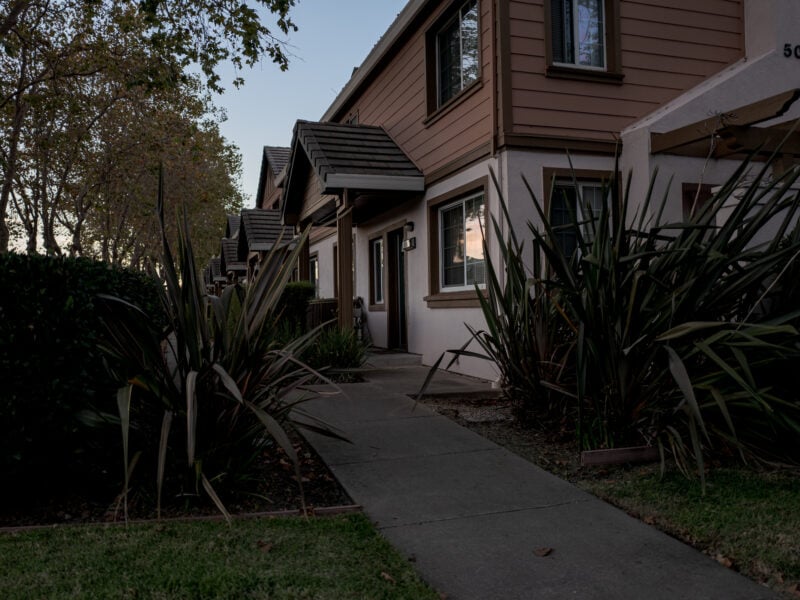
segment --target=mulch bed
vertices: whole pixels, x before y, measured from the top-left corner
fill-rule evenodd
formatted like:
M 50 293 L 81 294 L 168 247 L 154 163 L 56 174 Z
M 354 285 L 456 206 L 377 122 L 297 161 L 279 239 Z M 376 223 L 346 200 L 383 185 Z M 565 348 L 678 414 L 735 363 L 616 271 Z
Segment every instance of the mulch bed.
M 421 401 L 437 412 L 449 418 L 562 478 L 573 482 L 593 476 L 602 477 L 608 474 L 606 469 L 583 467 L 580 462 L 580 451 L 573 432 L 563 424 L 555 423 L 522 425 L 515 417 L 511 401 L 503 397 L 467 396 L 453 396 L 444 395 L 423 397 Z
M 69 524 L 114 522 L 124 520 L 121 498 L 111 493 L 94 497 L 55 490 L 40 501 L 29 501 L 20 506 L 0 506 L 0 527 L 19 527 L 37 525 Z M 226 509 L 233 515 L 282 511 L 299 511 L 302 507 L 300 489 L 295 478 L 294 466 L 281 448 L 264 453 L 259 469 L 262 480 L 256 494 L 242 495 L 225 500 Z M 317 508 L 351 506 L 353 502 L 311 446 L 296 432 L 291 438 L 301 462 L 301 472 L 306 510 L 312 514 Z M 196 497 L 163 498 L 162 518 L 202 517 L 219 515 L 219 511 L 204 494 Z M 133 487 L 129 499 L 129 518 L 136 520 L 156 518 L 155 499 L 151 494 L 140 494 Z

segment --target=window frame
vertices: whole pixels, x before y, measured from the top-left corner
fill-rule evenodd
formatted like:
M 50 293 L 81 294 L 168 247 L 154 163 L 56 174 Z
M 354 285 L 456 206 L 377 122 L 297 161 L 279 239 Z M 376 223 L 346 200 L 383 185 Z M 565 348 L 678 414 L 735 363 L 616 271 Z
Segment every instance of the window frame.
M 546 200 L 544 213 L 550 224 L 552 224 L 551 216 L 554 202 L 553 194 L 559 184 L 564 188 L 564 183 L 571 186 L 576 183 L 581 187 L 585 186 L 600 187 L 609 185 L 613 172 L 600 170 L 584 170 L 543 168 L 544 196 Z M 586 224 L 580 224 L 585 235 L 589 233 L 586 229 Z M 576 217 L 580 217 L 575 206 L 574 208 Z M 551 239 L 550 243 L 557 243 Z M 597 211 L 593 207 L 593 213 Z M 576 201 L 579 196 L 576 194 Z M 615 201 L 619 201 L 618 197 Z
M 553 4 L 554 0 L 545 0 L 545 47 L 547 68 L 545 73 L 549 77 L 573 79 L 621 84 L 624 77 L 621 67 L 619 0 L 602 0 L 604 16 L 604 45 L 605 65 L 601 67 L 554 61 Z M 560 2 L 568 1 L 573 3 L 577 0 L 556 0 Z
M 384 235 L 380 235 L 369 239 L 368 245 L 369 251 L 369 307 L 371 311 L 378 311 L 385 310 L 386 303 L 385 298 L 386 294 L 385 257 L 386 243 Z M 379 265 L 376 256 L 376 249 L 380 245 L 381 260 Z
M 458 202 L 479 195 L 483 195 L 484 207 L 484 237 L 489 248 L 491 241 L 491 233 L 487 225 L 490 213 L 489 192 L 490 186 L 488 177 L 482 177 L 428 201 L 428 248 L 429 294 L 423 298 L 429 308 L 480 308 L 480 301 L 473 285 L 466 286 L 456 289 L 451 286 L 445 287 L 441 286 L 441 270 L 440 222 L 439 217 L 441 208 L 452 206 Z M 485 295 L 485 281 L 480 287 Z
M 314 293 L 314 298 L 317 299 L 320 297 L 319 280 L 319 254 L 320 253 L 316 252 L 309 255 L 309 279 L 314 285 L 315 290 Z M 311 268 L 315 264 L 317 268 Z
M 692 208 L 694 205 L 696 214 L 701 214 L 707 204 L 713 197 L 714 184 L 687 182 L 682 182 L 682 208 L 681 217 L 683 221 L 687 222 L 691 219 Z M 717 219 L 713 219 L 710 223 L 715 224 Z
M 469 91 L 482 86 L 482 21 L 481 16 L 482 0 L 454 0 L 427 31 L 425 36 L 426 54 L 426 78 L 428 119 L 458 102 L 467 96 Z M 441 86 L 439 40 L 442 33 L 456 20 L 460 21 L 462 9 L 474 1 L 477 15 L 477 29 L 476 52 L 477 72 L 474 80 L 464 84 L 462 76 L 461 88 L 445 101 L 441 101 L 440 86 Z M 463 43 L 460 55 L 463 65 Z

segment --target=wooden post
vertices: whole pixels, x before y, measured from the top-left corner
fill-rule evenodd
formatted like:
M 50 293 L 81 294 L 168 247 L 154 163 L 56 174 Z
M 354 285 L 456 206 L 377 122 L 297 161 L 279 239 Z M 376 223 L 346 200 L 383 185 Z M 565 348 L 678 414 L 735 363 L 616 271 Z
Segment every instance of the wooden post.
M 353 262 L 352 229 L 353 222 L 352 213 L 352 204 L 349 192 L 346 188 L 343 192 L 337 212 L 338 271 L 338 323 L 341 331 L 350 331 L 353 327 L 353 281 L 352 266 Z
M 298 273 L 300 281 L 308 281 L 310 278 L 310 239 L 307 237 L 300 250 L 298 258 Z M 303 227 L 298 226 L 298 231 L 302 231 Z

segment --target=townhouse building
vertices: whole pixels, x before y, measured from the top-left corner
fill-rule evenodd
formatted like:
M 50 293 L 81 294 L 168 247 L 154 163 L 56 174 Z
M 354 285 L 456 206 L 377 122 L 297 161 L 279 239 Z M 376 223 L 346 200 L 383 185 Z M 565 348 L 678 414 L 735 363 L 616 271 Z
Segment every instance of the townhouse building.
M 528 221 L 537 222 L 529 192 L 542 199 L 547 217 L 556 225 L 572 217 L 578 197 L 591 206 L 614 171 L 629 177 L 632 203 L 646 195 L 654 169 L 661 171 L 654 193 L 668 195 L 665 218 L 680 220 L 688 202 L 723 182 L 748 152 L 771 153 L 783 142 L 775 169 L 795 160 L 800 142 L 789 126 L 798 115 L 800 76 L 800 3 L 793 0 L 471 0 L 410 0 L 318 122 L 297 122 L 281 185 L 283 222 L 302 228 L 310 225 L 317 231 L 301 262 L 301 276 L 315 279 L 321 296 L 338 297 L 341 324 L 352 322 L 352 297 L 363 297 L 373 344 L 420 354 L 429 365 L 445 350 L 459 347 L 470 337 L 464 323 L 480 329 L 483 323 L 478 297 L 485 282 L 487 257 L 497 259 L 498 240 L 488 221 L 504 198 L 512 218 L 500 228 L 514 227 L 525 238 Z M 496 377 L 491 363 L 462 357 L 454 370 L 488 378 Z M 566 234 L 553 243 L 573 244 Z

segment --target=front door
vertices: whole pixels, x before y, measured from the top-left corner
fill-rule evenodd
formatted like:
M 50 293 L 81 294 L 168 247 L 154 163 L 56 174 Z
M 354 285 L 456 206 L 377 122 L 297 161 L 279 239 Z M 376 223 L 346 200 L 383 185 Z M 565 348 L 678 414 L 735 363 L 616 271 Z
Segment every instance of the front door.
M 387 310 L 387 344 L 388 348 L 407 350 L 406 306 L 405 299 L 405 272 L 404 255 L 402 247 L 404 236 L 403 227 L 388 233 L 387 238 L 387 299 L 388 303 Z

